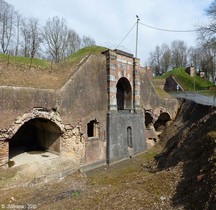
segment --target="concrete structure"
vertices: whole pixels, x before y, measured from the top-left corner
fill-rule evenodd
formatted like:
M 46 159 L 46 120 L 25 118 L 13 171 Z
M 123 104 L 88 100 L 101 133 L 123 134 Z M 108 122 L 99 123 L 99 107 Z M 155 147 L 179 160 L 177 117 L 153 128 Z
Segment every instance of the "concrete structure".
M 166 78 L 164 86 L 164 90 L 168 92 L 183 91 L 184 91 L 183 87 L 181 86 L 175 78 L 174 76 L 170 76 Z
M 191 67 L 187 67 L 185 70 L 191 77 L 195 76 L 195 72 L 196 74 L 194 66 L 189 66 Z
M 139 60 L 133 57 L 133 55 L 117 50 L 113 51 L 109 50 L 103 53 L 106 55 L 107 80 L 108 92 L 108 103 L 107 126 L 107 161 L 109 164 L 129 157 L 134 155 L 140 153 L 145 150 L 146 146 L 145 138 L 145 130 L 144 115 L 140 105 L 140 84 L 141 86 L 140 77 L 140 64 Z
M 60 156 L 72 158 L 77 164 L 99 166 L 107 163 L 110 164 L 132 156 L 142 152 L 146 149 L 146 131 L 145 126 L 159 124 L 155 127 L 159 128 L 161 123 L 164 125 L 170 120 L 174 118 L 178 109 L 178 104 L 177 100 L 169 98 L 167 99 L 159 97 L 145 69 L 141 68 L 139 59 L 133 57 L 133 55 L 117 50 L 108 50 L 99 55 L 91 54 L 80 61 L 74 68 L 70 77 L 60 89 L 43 89 L 22 87 L 0 86 L 0 111 L 1 115 L 0 128 L 0 165 L 6 165 L 10 159 L 16 154 L 28 151 L 41 150 L 47 150 Z M 149 122 L 145 122 L 145 113 L 151 114 L 152 118 Z

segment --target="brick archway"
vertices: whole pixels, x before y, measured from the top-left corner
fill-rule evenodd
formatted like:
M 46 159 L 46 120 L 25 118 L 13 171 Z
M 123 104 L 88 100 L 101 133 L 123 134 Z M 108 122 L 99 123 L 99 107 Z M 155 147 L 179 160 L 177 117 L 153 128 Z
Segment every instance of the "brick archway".
M 11 127 L 9 128 L 7 138 L 8 139 L 10 140 L 21 127 L 22 126 L 29 121 L 33 119 L 38 118 L 46 120 L 48 120 L 51 122 L 52 122 L 57 125 L 57 126 L 60 130 L 62 134 L 63 133 L 65 132 L 65 129 L 60 116 L 57 111 L 43 109 L 41 108 L 35 108 L 29 112 L 24 114 L 21 116 L 17 117 L 15 121 Z
M 0 154 L 0 164 L 2 165 L 7 163 L 11 155 L 13 155 L 11 152 L 19 153 L 19 151 L 11 151 L 17 146 L 25 146 L 27 150 L 35 149 L 35 145 L 40 149 L 48 150 L 55 153 L 60 153 L 60 145 L 61 139 L 65 130 L 65 128 L 61 120 L 59 113 L 54 110 L 49 110 L 42 108 L 35 108 L 28 112 L 22 115 L 17 117 L 13 124 L 11 125 L 9 129 L 5 130 L 3 134 L 5 139 L 1 139 L 0 144 L 1 151 Z
M 123 77 L 121 78 L 120 78 L 118 82 L 116 88 L 117 86 L 117 96 L 116 94 L 117 102 L 117 109 L 120 110 L 131 110 L 132 108 L 132 89 L 130 83 L 127 78 Z

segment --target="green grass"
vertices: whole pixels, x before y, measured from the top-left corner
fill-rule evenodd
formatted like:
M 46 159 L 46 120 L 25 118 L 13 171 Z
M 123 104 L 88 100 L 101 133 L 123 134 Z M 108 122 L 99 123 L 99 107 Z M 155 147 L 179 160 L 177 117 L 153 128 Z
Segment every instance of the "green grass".
M 66 61 L 69 61 L 70 64 L 73 64 L 78 62 L 82 60 L 81 59 L 90 54 L 98 54 L 106 50 L 107 50 L 107 48 L 99 46 L 89 46 L 91 47 L 86 47 L 81 49 L 67 58 Z
M 160 77 L 157 77 L 157 79 L 163 78 L 163 79 L 168 77 L 170 76 L 174 76 L 178 83 L 182 86 L 185 91 L 193 91 L 194 89 L 194 81 L 195 83 L 195 90 L 202 90 L 206 89 L 210 86 L 213 86 L 213 83 L 196 75 L 195 77 L 191 77 L 190 75 L 185 72 L 185 68 L 176 68 L 172 70 L 168 72 L 167 72 Z
M 20 64 L 29 66 L 31 63 L 31 58 L 18 56 L 10 56 L 12 55 L 8 56 L 7 54 L 0 54 L 0 60 L 2 60 L 8 62 L 10 63 L 8 64 Z M 41 68 L 45 68 L 49 66 L 50 64 L 50 62 L 49 61 L 35 58 L 33 58 L 32 61 L 32 66 L 40 67 Z
M 68 61 L 70 65 L 78 62 L 82 60 L 81 59 L 90 54 L 98 54 L 106 50 L 107 48 L 99 46 L 89 46 L 91 47 L 86 47 L 81 49 L 75 53 L 73 54 L 63 61 L 62 62 Z M 31 58 L 18 56 L 9 56 L 6 54 L 0 54 L 0 60 L 2 60 L 10 64 L 19 64 L 29 66 L 31 65 Z M 34 58 L 32 60 L 32 66 L 43 68 L 49 67 L 51 65 L 50 62 L 50 61 Z

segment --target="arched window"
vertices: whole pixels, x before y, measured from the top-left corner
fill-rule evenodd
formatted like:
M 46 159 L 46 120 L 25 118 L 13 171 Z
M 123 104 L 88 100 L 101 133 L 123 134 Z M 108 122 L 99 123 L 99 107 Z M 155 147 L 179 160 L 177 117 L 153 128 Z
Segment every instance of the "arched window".
M 117 106 L 118 110 L 131 110 L 132 108 L 132 89 L 130 84 L 128 80 L 124 77 L 123 77 L 118 81 L 117 86 Z
M 132 148 L 133 147 L 132 142 L 132 131 L 131 127 L 127 127 L 127 143 L 128 147 Z

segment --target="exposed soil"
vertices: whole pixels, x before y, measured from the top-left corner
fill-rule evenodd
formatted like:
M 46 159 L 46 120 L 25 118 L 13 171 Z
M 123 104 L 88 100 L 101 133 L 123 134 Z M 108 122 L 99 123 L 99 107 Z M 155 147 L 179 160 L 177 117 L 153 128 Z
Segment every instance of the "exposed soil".
M 211 210 L 215 209 L 216 203 L 215 194 L 216 196 L 216 150 L 216 109 L 186 102 L 182 106 L 178 117 L 165 131 L 160 137 L 161 141 L 158 145 L 143 154 L 110 166 L 106 166 L 84 173 L 78 172 L 63 179 L 33 186 L 22 187 L 18 187 L 6 190 L 0 190 L 0 208 L 5 208 L 17 209 L 17 207 L 25 209 L 101 209 L 147 209 L 145 210 L 193 209 L 200 210 L 207 209 Z M 13 174 L 7 175 L 16 177 L 16 170 Z
M 3 85 L 11 86 L 28 87 L 32 87 L 46 89 L 57 89 L 61 87 L 68 79 L 73 72 L 76 67 L 77 66 L 73 65 L 72 66 L 67 63 L 55 64 L 57 63 L 51 64 L 50 65 L 50 66 L 45 68 L 41 68 L 36 66 L 31 67 L 31 68 L 26 65 L 9 63 L 11 64 L 7 65 L 6 61 L 1 61 L 0 59 L 0 84 Z

